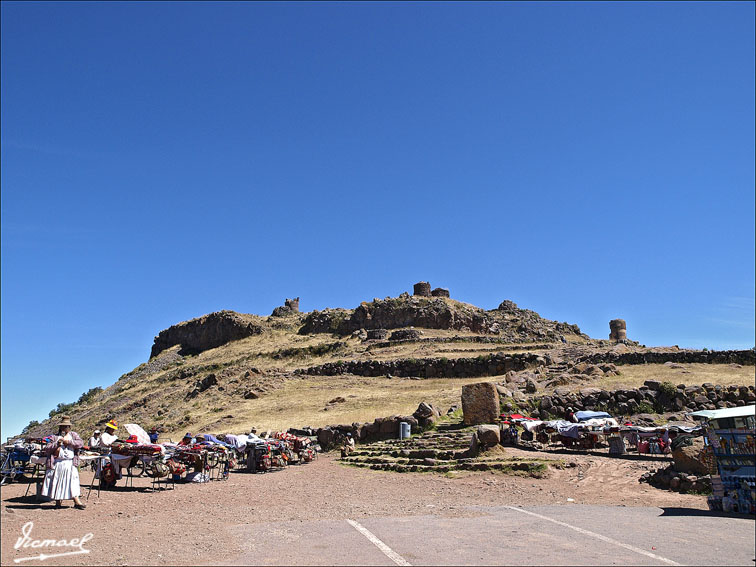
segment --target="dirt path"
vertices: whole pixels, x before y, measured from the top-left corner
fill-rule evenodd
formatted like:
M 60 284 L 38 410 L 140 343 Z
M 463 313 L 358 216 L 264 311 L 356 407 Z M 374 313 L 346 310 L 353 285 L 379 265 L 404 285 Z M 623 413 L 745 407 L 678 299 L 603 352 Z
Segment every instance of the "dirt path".
M 552 455 L 575 466 L 551 471 L 548 478 L 536 479 L 492 473 L 465 473 L 453 479 L 437 473 L 400 474 L 345 467 L 327 455 L 312 463 L 272 473 L 253 475 L 234 473 L 228 481 L 197 485 L 179 485 L 175 491 L 149 492 L 147 479 L 136 479 L 134 490 L 122 488 L 92 495 L 84 512 L 68 507 L 58 511 L 49 504 L 39 505 L 24 497 L 25 484 L 2 486 L 2 565 L 12 565 L 14 558 L 30 556 L 30 549 L 18 551 L 13 548 L 24 524 L 33 521 L 33 537 L 40 539 L 81 537 L 90 532 L 95 536 L 86 544 L 91 553 L 46 560 L 45 564 L 99 565 L 217 564 L 231 561 L 239 555 L 238 527 L 250 524 L 372 517 L 424 515 L 455 517 L 469 515 L 468 506 L 545 505 L 566 505 L 569 497 L 577 503 L 625 506 L 651 506 L 706 509 L 705 497 L 657 490 L 636 481 L 649 463 L 580 454 Z M 534 456 L 531 452 L 507 449 L 514 456 Z M 82 482 L 89 483 L 92 472 L 82 472 Z

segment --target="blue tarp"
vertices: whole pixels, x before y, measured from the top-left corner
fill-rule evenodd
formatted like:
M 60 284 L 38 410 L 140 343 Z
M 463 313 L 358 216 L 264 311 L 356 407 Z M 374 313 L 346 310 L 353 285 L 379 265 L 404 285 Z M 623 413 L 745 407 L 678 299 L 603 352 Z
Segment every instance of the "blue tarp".
M 580 422 L 589 420 L 590 419 L 595 419 L 610 418 L 612 417 L 609 413 L 600 411 L 579 411 L 575 413 L 576 419 Z

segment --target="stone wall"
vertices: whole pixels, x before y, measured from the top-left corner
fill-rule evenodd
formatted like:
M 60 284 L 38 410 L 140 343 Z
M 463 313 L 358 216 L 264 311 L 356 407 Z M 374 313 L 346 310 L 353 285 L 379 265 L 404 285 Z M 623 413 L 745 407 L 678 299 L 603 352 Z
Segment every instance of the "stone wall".
M 664 386 L 656 381 L 648 380 L 638 389 L 621 389 L 609 391 L 596 388 L 584 388 L 575 392 L 570 392 L 565 388 L 557 388 L 554 394 L 533 399 L 532 404 L 542 419 L 551 417 L 566 418 L 568 414 L 567 409 L 571 408 L 575 411 L 604 411 L 618 416 L 642 413 L 688 412 L 709 409 L 743 406 L 756 402 L 756 394 L 754 385 L 744 386 L 723 386 L 710 384 L 686 386 L 682 384 L 675 386 L 670 384 Z
M 450 293 L 448 289 L 446 288 L 436 288 L 431 291 L 431 295 L 434 297 L 441 297 L 450 298 Z
M 431 404 L 422 402 L 412 416 L 402 416 L 398 415 L 377 418 L 372 422 L 347 424 L 343 425 L 330 425 L 322 428 L 314 429 L 310 428 L 301 430 L 295 429 L 290 432 L 297 434 L 304 434 L 317 436 L 319 443 L 324 450 L 329 450 L 339 444 L 340 438 L 350 432 L 355 441 L 364 443 L 389 439 L 398 439 L 401 421 L 409 424 L 411 433 L 417 433 L 431 425 L 440 417 L 440 410 Z
M 196 354 L 222 345 L 226 343 L 263 333 L 262 326 L 252 321 L 248 317 L 232 311 L 222 311 L 213 313 L 172 326 L 162 331 L 155 337 L 150 358 L 175 345 L 181 345 L 180 355 Z
M 407 359 L 388 361 L 369 360 L 363 361 L 339 361 L 295 371 L 299 374 L 330 376 L 344 374 L 352 374 L 362 376 L 378 376 L 393 375 L 401 377 L 418 377 L 422 378 L 495 376 L 502 375 L 511 370 L 518 371 L 537 366 L 546 365 L 546 359 L 533 353 L 518 353 L 510 355 L 495 354 L 470 358 L 444 359 L 446 358 Z
M 338 425 L 332 425 L 312 430 L 323 450 L 327 451 L 339 445 L 340 437 L 350 432 L 355 441 L 364 443 L 374 441 L 399 438 L 399 423 L 406 422 L 410 424 L 411 432 L 417 433 L 420 427 L 417 419 L 412 416 L 392 416 L 390 417 L 376 418 L 373 422 Z
M 748 350 L 705 351 L 689 350 L 683 350 L 672 352 L 629 352 L 625 353 L 605 352 L 598 353 L 580 358 L 578 362 L 587 362 L 592 364 L 611 363 L 619 365 L 631 364 L 654 364 L 670 362 L 675 363 L 698 363 L 725 364 L 734 363 L 744 365 L 754 365 L 756 361 L 756 352 L 753 348 Z
M 367 331 L 367 340 L 385 340 L 388 336 L 388 329 L 371 329 Z
M 421 338 L 421 334 L 420 331 L 413 329 L 400 329 L 390 334 L 389 341 L 415 341 Z

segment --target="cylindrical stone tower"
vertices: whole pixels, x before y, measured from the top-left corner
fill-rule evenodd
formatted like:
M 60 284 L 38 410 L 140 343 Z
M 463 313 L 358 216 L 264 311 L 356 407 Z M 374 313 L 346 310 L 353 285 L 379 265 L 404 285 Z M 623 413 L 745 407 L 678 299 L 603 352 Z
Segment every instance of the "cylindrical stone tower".
M 414 295 L 416 296 L 431 297 L 431 287 L 429 283 L 420 281 L 414 285 Z
M 622 319 L 615 319 L 610 321 L 610 332 L 609 339 L 615 341 L 621 341 L 627 339 L 626 327 L 626 321 Z

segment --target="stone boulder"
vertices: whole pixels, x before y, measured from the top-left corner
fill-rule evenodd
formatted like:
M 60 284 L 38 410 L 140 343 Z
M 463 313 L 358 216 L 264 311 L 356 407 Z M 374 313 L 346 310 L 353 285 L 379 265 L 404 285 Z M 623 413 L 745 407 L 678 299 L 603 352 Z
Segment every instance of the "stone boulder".
M 680 447 L 671 452 L 674 462 L 674 470 L 678 472 L 682 472 L 690 474 L 701 475 L 711 474 L 706 460 L 705 453 L 705 445 L 702 437 L 694 437 L 692 440 L 692 445 Z
M 479 443 L 484 447 L 491 447 L 497 445 L 500 441 L 500 431 L 498 426 L 494 425 L 479 425 L 477 429 L 477 435 Z
M 412 417 L 415 418 L 421 427 L 426 427 L 434 423 L 440 416 L 440 410 L 431 404 L 425 402 L 421 402 Z
M 462 399 L 463 417 L 465 425 L 475 425 L 495 422 L 498 418 L 499 414 L 499 395 L 495 384 L 490 382 L 481 382 L 463 386 L 462 391 Z
M 215 374 L 211 373 L 204 378 L 196 382 L 193 390 L 189 393 L 188 397 L 193 398 L 205 391 L 211 387 L 218 384 L 218 380 Z

